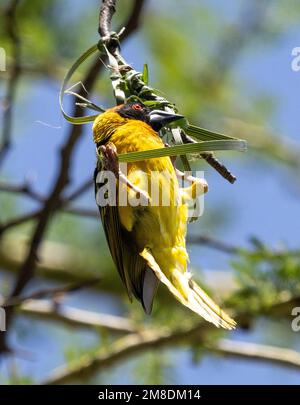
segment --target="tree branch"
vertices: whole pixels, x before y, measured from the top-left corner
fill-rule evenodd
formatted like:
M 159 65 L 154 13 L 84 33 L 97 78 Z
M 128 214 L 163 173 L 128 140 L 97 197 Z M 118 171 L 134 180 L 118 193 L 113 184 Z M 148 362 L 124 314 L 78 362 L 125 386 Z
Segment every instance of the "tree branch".
M 86 208 L 76 207 L 73 206 L 69 207 L 63 207 L 61 211 L 65 213 L 82 217 L 96 219 L 98 222 L 99 220 L 99 213 L 97 210 Z
M 300 353 L 294 350 L 278 347 L 253 343 L 243 342 L 234 341 L 226 339 L 222 339 L 213 346 L 207 345 L 208 349 L 216 353 L 223 355 L 244 359 L 253 360 L 272 363 L 298 369 L 300 368 Z
M 99 22 L 98 32 L 101 37 L 105 37 L 109 36 L 111 30 L 111 26 L 112 18 L 116 10 L 116 4 L 117 0 L 102 0 L 102 5 L 100 9 Z
M 4 192 L 9 193 L 21 194 L 30 198 L 33 200 L 41 203 L 44 202 L 44 197 L 42 196 L 38 193 L 34 191 L 30 184 L 31 183 L 26 182 L 23 184 L 18 185 L 2 182 L 0 182 L 0 191 Z
M 101 278 L 92 278 L 94 279 L 86 280 L 81 282 L 73 283 L 69 285 L 61 287 L 53 288 L 47 288 L 39 290 L 34 292 L 29 295 L 21 297 L 15 297 L 9 300 L 6 300 L 4 304 L 0 305 L 4 308 L 11 306 L 18 306 L 24 303 L 25 301 L 41 299 L 42 298 L 53 298 L 51 299 L 61 298 L 67 293 L 71 293 L 76 292 L 84 288 L 88 287 L 93 286 L 99 282 Z
M 69 208 L 69 204 L 86 192 L 91 187 L 93 183 L 91 179 L 88 179 L 81 185 L 71 193 L 71 194 L 58 204 L 57 209 L 70 214 L 95 218 L 99 219 L 99 213 L 95 210 L 89 210 L 80 208 L 70 207 Z M 25 183 L 24 185 L 15 185 L 7 183 L 0 183 L 0 191 L 12 193 L 22 194 L 28 197 L 37 202 L 41 203 L 45 202 L 45 198 L 39 194 L 34 191 L 29 184 Z M 33 211 L 15 218 L 4 223 L 0 224 L 0 238 L 4 233 L 5 232 L 13 227 L 21 225 L 29 221 L 39 218 L 42 209 L 38 209 Z
M 6 231 L 16 226 L 22 225 L 23 224 L 34 219 L 36 219 L 38 218 L 40 214 L 40 210 L 36 210 L 26 214 L 16 217 L 11 220 L 7 221 L 6 223 L 0 224 L 0 239 Z
M 69 195 L 65 200 L 66 202 L 70 202 L 73 201 L 78 198 L 93 187 L 93 181 L 90 177 L 89 179 L 85 180 L 80 186 L 71 193 Z
M 151 348 L 155 349 L 159 349 L 166 345 L 170 345 L 182 340 L 183 336 L 182 332 L 178 332 L 170 333 L 169 331 L 156 333 L 148 330 L 137 334 L 136 333 L 128 335 L 118 340 L 112 345 L 104 350 L 100 350 L 95 356 L 85 356 L 85 360 L 75 365 L 63 366 L 56 368 L 47 379 L 41 382 L 41 384 L 46 385 L 60 384 L 68 382 L 78 378 L 84 379 L 97 371 L 98 372 L 112 366 L 126 359 L 132 355 L 143 352 L 147 349 Z
M 104 329 L 112 333 L 132 333 L 137 332 L 138 328 L 134 325 L 132 321 L 127 318 L 94 312 L 76 308 L 60 304 L 58 305 L 50 301 L 40 300 L 35 299 L 26 302 L 19 308 L 22 314 L 35 317 L 40 317 L 44 320 L 52 320 L 68 326 L 79 328 L 85 328 Z
M 101 350 L 95 355 L 87 356 L 85 355 L 81 362 L 76 361 L 76 365 L 62 366 L 54 370 L 47 379 L 41 383 L 49 385 L 67 383 L 78 378 L 83 379 L 103 370 L 107 371 L 107 368 L 111 367 L 127 359 L 134 354 L 143 353 L 147 350 L 158 350 L 167 347 L 190 344 L 201 344 L 202 348 L 219 354 L 254 360 L 259 360 L 300 369 L 300 353 L 292 350 L 277 347 L 238 342 L 227 340 L 220 340 L 219 343 L 207 345 L 203 329 L 207 328 L 202 325 L 194 327 L 190 327 L 176 331 L 161 331 L 157 332 L 149 331 L 143 331 L 139 333 L 131 334 L 116 341 L 109 349 Z
M 240 248 L 236 246 L 227 243 L 218 239 L 216 239 L 208 235 L 191 235 L 187 237 L 187 243 L 205 245 L 211 248 L 230 254 L 236 254 L 238 253 Z

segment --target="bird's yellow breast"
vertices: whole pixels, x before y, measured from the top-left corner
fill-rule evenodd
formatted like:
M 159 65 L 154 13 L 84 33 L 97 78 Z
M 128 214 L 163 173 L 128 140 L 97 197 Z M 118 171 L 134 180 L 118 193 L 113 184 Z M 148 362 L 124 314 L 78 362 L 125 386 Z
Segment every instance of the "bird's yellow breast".
M 119 127 L 118 128 L 111 137 L 110 140 L 116 146 L 118 154 L 127 153 L 137 151 L 144 151 L 152 149 L 156 149 L 164 147 L 164 145 L 161 139 L 155 131 L 147 124 L 140 121 L 132 120 L 127 123 Z M 174 172 L 173 165 L 168 157 L 164 157 L 162 158 L 148 159 L 128 164 L 128 169 L 132 170 L 135 168 L 146 171 L 152 170 L 155 171 L 161 171 L 166 170 L 170 172 Z
M 186 262 L 185 240 L 187 217 L 187 208 L 181 201 L 181 196 L 177 178 L 173 165 L 169 157 L 162 157 L 143 160 L 127 164 L 125 173 L 128 179 L 138 188 L 148 193 L 151 201 L 148 207 L 133 206 L 129 204 L 125 206 L 118 206 L 120 221 L 127 230 L 133 233 L 138 249 L 143 250 L 146 246 L 157 251 L 171 248 L 178 249 L 178 255 L 182 256 L 183 268 Z M 114 144 L 118 154 L 161 148 L 165 145 L 158 134 L 147 124 L 141 121 L 120 117 L 116 112 L 106 112 L 94 123 L 94 139 L 96 143 L 105 140 Z M 151 185 L 152 181 L 155 185 L 155 193 L 159 193 L 158 202 Z M 129 197 L 134 194 L 133 190 L 128 190 Z M 120 169 L 124 170 L 123 163 Z M 155 197 L 156 203 L 152 204 Z M 171 257 L 166 255 L 167 259 Z
M 126 175 L 131 182 L 142 190 L 147 192 L 150 197 L 151 201 L 148 207 L 133 207 L 129 205 L 125 207 L 119 207 L 119 213 L 121 222 L 128 231 L 134 230 L 136 237 L 136 241 L 141 248 L 148 246 L 153 249 L 156 245 L 163 249 L 164 246 L 175 246 L 179 244 L 184 244 L 184 238 L 186 230 L 186 207 L 181 204 L 180 199 L 180 193 L 177 179 L 173 165 L 169 157 L 147 159 L 128 164 Z M 137 121 L 130 121 L 115 131 L 110 140 L 116 146 L 118 154 L 160 148 L 165 146 L 156 132 L 145 123 Z

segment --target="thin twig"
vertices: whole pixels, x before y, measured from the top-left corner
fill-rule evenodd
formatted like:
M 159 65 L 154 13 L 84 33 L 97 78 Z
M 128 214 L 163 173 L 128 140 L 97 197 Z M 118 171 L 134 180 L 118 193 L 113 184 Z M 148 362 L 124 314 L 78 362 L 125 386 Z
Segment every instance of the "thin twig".
M 199 155 L 212 167 L 224 178 L 230 182 L 232 184 L 236 181 L 236 177 L 229 171 L 223 163 L 221 163 L 219 159 L 217 159 L 213 153 L 203 153 Z M 184 143 L 195 143 L 196 141 L 189 136 L 183 131 L 181 131 L 181 133 L 182 139 Z
M 25 223 L 38 218 L 40 214 L 40 210 L 34 210 L 34 211 L 21 215 L 10 220 L 5 223 L 1 224 L 0 225 L 0 237 L 2 237 L 4 233 L 5 232 L 14 227 L 19 226 Z
M 0 182 L 0 191 L 9 193 L 22 194 L 30 198 L 35 201 L 39 202 L 43 202 L 44 200 L 43 196 L 33 190 L 30 184 L 26 182 L 24 184 L 18 185 L 8 183 Z
M 207 235 L 191 235 L 187 237 L 187 243 L 204 245 L 217 250 L 230 254 L 237 254 L 240 250 L 241 249 L 237 246 L 232 245 L 228 243 L 212 237 Z
M 15 184 L 0 182 L 0 191 L 10 193 L 22 194 L 38 202 L 45 202 L 45 197 L 33 190 L 30 184 L 26 182 L 23 184 Z M 87 191 L 93 186 L 93 180 L 89 178 L 86 180 L 66 197 L 64 200 L 65 203 L 73 201 L 78 198 Z
M 96 210 L 91 210 L 73 207 L 69 207 L 69 204 L 73 201 L 78 198 L 87 191 L 91 187 L 93 183 L 91 179 L 88 179 L 68 196 L 62 201 L 58 204 L 57 209 L 63 212 L 70 213 L 74 215 L 90 217 L 99 218 L 99 215 Z M 24 185 L 15 185 L 7 183 L 0 183 L 0 191 L 21 194 L 26 196 L 32 199 L 37 202 L 41 203 L 45 201 L 44 197 L 32 190 L 29 184 L 25 183 Z M 23 214 L 4 223 L 0 224 L 0 237 L 8 230 L 16 226 L 22 225 L 26 222 L 37 219 L 40 215 L 41 209 L 36 210 L 25 214 Z
M 123 317 L 106 314 L 102 314 L 98 312 L 93 312 L 86 310 L 75 308 L 61 304 L 57 305 L 51 301 L 39 300 L 36 299 L 25 302 L 20 308 L 22 314 L 35 317 L 42 317 L 43 320 L 52 320 L 59 323 L 76 328 L 82 328 L 105 329 L 112 333 L 133 333 L 138 331 L 138 329 L 131 320 Z
M 88 218 L 92 218 L 98 220 L 99 220 L 99 212 L 97 212 L 97 210 L 87 208 L 75 207 L 63 207 L 61 210 L 62 212 L 82 217 Z
M 274 346 L 238 341 L 234 341 L 227 339 L 222 339 L 213 345 L 207 345 L 208 349 L 218 354 L 255 361 L 269 362 L 275 364 L 286 366 L 299 370 L 300 366 L 300 353 L 294 350 Z
M 36 299 L 61 297 L 67 293 L 72 293 L 88 287 L 93 286 L 101 280 L 98 278 L 88 280 L 84 281 L 70 284 L 66 286 L 54 288 L 47 288 L 40 290 L 34 292 L 29 295 L 23 297 L 17 296 L 19 297 L 14 297 L 9 300 L 6 300 L 2 307 L 5 308 L 12 306 L 18 306 L 22 304 L 26 301 Z
M 80 186 L 71 193 L 70 192 L 69 196 L 64 200 L 69 202 L 73 201 L 81 196 L 86 192 L 91 189 L 92 189 L 93 185 L 93 181 L 90 177 L 89 179 L 85 180 Z
M 27 222 L 38 219 L 40 214 L 40 209 L 24 214 L 7 221 L 7 222 L 0 224 L 0 239 L 4 233 L 14 227 L 22 225 Z M 94 219 L 99 220 L 99 212 L 94 209 L 85 208 L 72 206 L 68 206 L 68 202 L 62 202 L 59 207 L 56 211 L 81 217 L 90 218 Z
M 232 184 L 236 181 L 236 178 L 222 162 L 212 153 L 202 153 L 201 156 L 209 165 L 213 168 L 225 179 Z

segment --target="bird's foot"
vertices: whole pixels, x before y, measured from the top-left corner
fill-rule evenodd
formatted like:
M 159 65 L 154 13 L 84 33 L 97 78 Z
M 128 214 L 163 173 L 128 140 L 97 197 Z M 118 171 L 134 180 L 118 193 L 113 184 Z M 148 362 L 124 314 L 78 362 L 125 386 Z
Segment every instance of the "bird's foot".
M 124 184 L 130 189 L 136 193 L 136 198 L 140 200 L 141 205 L 147 205 L 151 202 L 148 193 L 134 185 L 120 169 L 117 154 L 117 149 L 113 143 L 109 143 L 109 144 L 105 146 L 103 144 L 100 148 L 103 158 L 103 166 L 105 170 L 109 170 L 115 175 L 118 180 Z
M 176 168 L 175 167 L 176 174 L 178 177 L 183 178 L 187 181 L 193 185 L 193 184 L 197 184 L 201 189 L 201 194 L 205 194 L 208 190 L 208 184 L 204 178 L 198 178 L 191 175 L 185 175 L 187 174 L 183 172 Z
M 116 177 L 119 177 L 120 172 L 116 148 L 114 144 L 111 143 L 107 145 L 101 145 L 100 147 L 101 153 L 102 151 L 103 165 L 104 169 L 110 171 L 115 174 Z

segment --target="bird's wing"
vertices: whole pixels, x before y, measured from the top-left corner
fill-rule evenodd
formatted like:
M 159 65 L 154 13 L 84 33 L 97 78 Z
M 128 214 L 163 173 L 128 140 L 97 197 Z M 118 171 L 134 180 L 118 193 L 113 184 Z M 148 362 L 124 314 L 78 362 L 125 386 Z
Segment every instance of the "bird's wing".
M 130 299 L 132 299 L 132 294 L 141 302 L 146 313 L 151 313 L 153 301 L 159 281 L 149 267 L 145 259 L 141 257 L 135 247 L 134 243 L 132 242 L 130 233 L 124 229 L 120 222 L 118 210 L 118 206 L 105 205 L 107 206 L 99 206 L 100 215 L 109 248 L 113 259 L 122 280 L 127 290 Z M 95 193 L 97 193 L 102 184 L 96 181 L 98 174 L 101 170 L 101 162 L 99 161 L 95 170 L 94 178 L 95 188 Z

